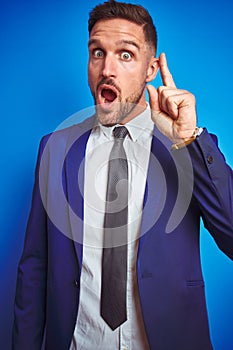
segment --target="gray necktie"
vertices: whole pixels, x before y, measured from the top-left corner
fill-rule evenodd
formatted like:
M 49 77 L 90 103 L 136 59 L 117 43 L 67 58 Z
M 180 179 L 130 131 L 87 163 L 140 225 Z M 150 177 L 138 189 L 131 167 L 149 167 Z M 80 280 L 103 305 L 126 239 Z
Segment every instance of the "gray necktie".
M 123 125 L 122 127 L 116 127 L 113 132 L 115 138 L 113 147 L 110 154 L 108 176 L 108 180 L 106 200 L 106 209 L 104 223 L 104 244 L 102 262 L 102 277 L 101 300 L 101 315 L 108 325 L 114 330 L 127 320 L 126 305 L 127 260 L 127 230 L 128 208 L 128 166 L 125 151 L 123 145 L 124 139 L 128 132 Z

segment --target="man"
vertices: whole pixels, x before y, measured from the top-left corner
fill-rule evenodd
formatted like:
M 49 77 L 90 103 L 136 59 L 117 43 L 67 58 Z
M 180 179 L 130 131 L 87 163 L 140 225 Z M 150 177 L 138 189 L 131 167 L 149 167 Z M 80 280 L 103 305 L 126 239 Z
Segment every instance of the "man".
M 96 114 L 82 123 L 54 133 L 42 139 L 37 166 L 31 213 L 28 224 L 23 254 L 19 266 L 16 296 L 13 346 L 14 350 L 41 349 L 43 341 L 47 350 L 104 349 L 207 350 L 212 348 L 209 333 L 199 247 L 200 217 L 222 251 L 233 259 L 233 225 L 232 218 L 233 190 L 232 171 L 227 165 L 217 146 L 217 139 L 205 129 L 197 128 L 194 96 L 186 90 L 177 89 L 168 68 L 165 55 L 156 56 L 157 34 L 151 18 L 147 11 L 140 6 L 110 1 L 97 6 L 90 12 L 89 27 L 89 52 L 88 75 L 89 84 L 96 106 Z M 147 87 L 151 111 L 148 107 L 145 95 L 146 85 L 154 79 L 159 70 L 164 85 L 156 89 L 151 85 Z M 110 188 L 115 176 L 115 189 Z

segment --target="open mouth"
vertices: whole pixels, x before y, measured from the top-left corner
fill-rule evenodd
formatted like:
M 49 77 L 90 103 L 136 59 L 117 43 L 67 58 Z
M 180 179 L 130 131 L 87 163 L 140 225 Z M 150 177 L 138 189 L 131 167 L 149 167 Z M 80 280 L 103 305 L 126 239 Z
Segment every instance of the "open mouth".
M 104 104 L 108 105 L 112 104 L 116 100 L 118 96 L 118 92 L 115 87 L 109 85 L 105 85 L 105 84 L 100 86 L 98 97 L 98 103 L 100 104 Z
M 104 103 L 111 103 L 115 100 L 117 96 L 115 92 L 113 90 L 109 89 L 104 89 L 101 91 L 101 95 L 104 99 Z

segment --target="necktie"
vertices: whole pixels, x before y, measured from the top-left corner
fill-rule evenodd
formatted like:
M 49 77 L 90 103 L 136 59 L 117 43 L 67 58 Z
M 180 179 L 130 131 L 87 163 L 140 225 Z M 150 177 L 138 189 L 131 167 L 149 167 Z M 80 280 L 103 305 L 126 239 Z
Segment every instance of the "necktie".
M 108 180 L 106 200 L 106 206 L 104 222 L 104 244 L 102 260 L 102 275 L 101 298 L 101 316 L 110 327 L 114 330 L 127 320 L 126 307 L 126 293 L 127 271 L 127 229 L 128 207 L 128 166 L 125 151 L 123 145 L 124 139 L 128 132 L 123 125 L 122 127 L 116 127 L 113 132 L 115 138 L 113 147 L 110 154 L 108 174 Z

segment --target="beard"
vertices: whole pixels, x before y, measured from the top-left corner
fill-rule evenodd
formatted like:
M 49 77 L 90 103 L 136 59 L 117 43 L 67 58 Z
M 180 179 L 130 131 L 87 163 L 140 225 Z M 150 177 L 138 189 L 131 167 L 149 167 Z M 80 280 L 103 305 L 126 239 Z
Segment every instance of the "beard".
M 133 112 L 136 115 L 142 113 L 142 106 L 139 106 L 139 103 L 144 93 L 144 88 L 145 90 L 146 82 L 135 91 L 130 94 L 130 95 L 123 99 L 121 89 L 116 85 L 112 79 L 103 79 L 98 85 L 96 91 L 96 95 L 98 90 L 98 89 L 102 84 L 106 84 L 114 86 L 118 91 L 119 93 L 111 108 L 109 109 L 102 108 L 102 104 L 96 104 L 96 96 L 94 93 L 93 96 L 94 98 L 97 118 L 100 123 L 105 126 L 112 126 L 120 123 Z

